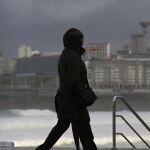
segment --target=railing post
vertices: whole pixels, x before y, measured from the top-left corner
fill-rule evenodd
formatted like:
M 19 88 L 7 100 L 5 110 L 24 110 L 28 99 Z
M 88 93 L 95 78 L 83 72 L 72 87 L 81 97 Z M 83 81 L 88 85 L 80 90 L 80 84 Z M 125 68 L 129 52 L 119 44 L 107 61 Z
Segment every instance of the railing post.
M 113 132 L 112 134 L 114 135 L 112 135 L 113 137 L 113 147 L 115 150 L 116 146 L 116 95 L 113 100 L 113 109 L 112 107 L 113 113 L 112 120 L 113 122 L 112 123 L 113 127 L 112 125 L 113 129 L 112 128 Z
M 123 116 L 119 115 L 116 115 L 116 106 L 117 100 L 121 100 L 128 108 L 137 118 L 145 127 L 150 133 L 150 128 L 143 120 L 134 110 L 123 98 L 122 96 L 115 96 L 113 99 L 113 106 L 112 104 L 113 108 L 113 112 L 112 115 L 113 113 L 112 119 L 113 123 L 112 121 L 113 133 L 112 132 L 113 136 L 113 149 L 116 149 L 116 136 L 117 134 L 121 134 L 130 144 L 134 149 L 136 147 L 121 133 L 116 133 L 116 117 L 120 117 L 121 116 L 121 117 L 126 123 L 137 135 L 147 146 L 149 149 L 150 147 L 147 143 L 138 133 L 128 122 Z

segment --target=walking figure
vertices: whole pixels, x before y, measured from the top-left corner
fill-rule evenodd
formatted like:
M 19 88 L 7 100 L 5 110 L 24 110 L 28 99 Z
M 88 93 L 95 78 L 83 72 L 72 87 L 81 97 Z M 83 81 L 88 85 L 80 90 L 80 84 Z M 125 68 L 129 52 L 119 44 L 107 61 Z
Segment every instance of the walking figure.
M 94 142 L 94 137 L 91 129 L 90 122 L 90 117 L 88 111 L 86 107 L 82 105 L 82 101 L 81 94 L 86 87 L 87 81 L 87 72 L 86 67 L 81 57 L 84 54 L 85 50 L 82 46 L 83 46 L 83 38 L 84 38 L 83 34 L 79 30 L 75 28 L 71 28 L 65 33 L 63 37 L 64 49 L 61 54 L 58 63 L 59 85 L 56 96 L 55 97 L 55 106 L 57 114 L 58 120 L 57 124 L 53 128 L 44 142 L 44 143 L 37 147 L 36 150 L 48 150 L 52 148 L 52 147 L 67 129 L 69 128 L 70 124 L 72 124 L 74 137 L 75 138 L 76 148 L 79 150 L 77 136 L 80 140 L 84 150 L 97 150 L 97 148 Z

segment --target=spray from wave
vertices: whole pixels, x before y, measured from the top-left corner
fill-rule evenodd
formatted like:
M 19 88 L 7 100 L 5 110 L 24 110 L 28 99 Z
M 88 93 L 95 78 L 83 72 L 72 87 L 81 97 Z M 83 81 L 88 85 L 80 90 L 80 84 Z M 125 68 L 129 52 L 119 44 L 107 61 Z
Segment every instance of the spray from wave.
M 42 143 L 47 136 L 50 131 L 56 123 L 57 121 L 57 117 L 55 113 L 51 111 L 47 110 L 35 110 L 29 109 L 31 110 L 1 110 L 0 113 L 0 141 L 14 141 L 16 147 L 17 146 L 36 146 Z M 95 139 L 94 139 L 98 147 L 102 147 L 111 148 L 112 146 L 112 112 L 90 112 L 91 120 L 91 124 L 93 132 Z M 150 133 L 146 131 L 146 130 L 129 111 L 122 111 L 117 114 L 122 114 L 135 128 L 142 136 L 149 144 L 150 142 Z M 144 147 L 145 145 L 144 144 L 140 142 L 140 140 L 121 119 L 117 119 L 117 131 L 119 132 L 123 132 L 133 143 L 139 147 Z M 59 147 L 66 146 L 74 147 L 74 143 L 71 129 L 70 127 L 58 141 L 58 142 L 54 145 Z M 130 146 L 121 136 L 117 136 L 117 146 L 124 147 L 130 147 Z M 146 122 L 150 125 L 150 119 L 149 121 L 150 112 L 138 112 L 138 113 L 144 120 Z

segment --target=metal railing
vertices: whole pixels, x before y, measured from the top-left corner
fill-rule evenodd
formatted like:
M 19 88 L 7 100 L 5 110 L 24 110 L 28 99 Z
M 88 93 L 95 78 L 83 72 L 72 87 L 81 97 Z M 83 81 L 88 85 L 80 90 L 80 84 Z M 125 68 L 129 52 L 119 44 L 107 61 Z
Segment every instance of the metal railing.
M 143 120 L 134 110 L 125 100 L 123 97 L 119 96 L 115 96 L 113 100 L 113 148 L 116 148 L 116 135 L 120 135 L 134 148 L 136 148 L 134 144 L 133 146 L 133 143 L 122 133 L 117 133 L 116 130 L 116 118 L 118 117 L 122 119 L 123 119 L 123 120 L 133 131 L 150 150 L 150 146 L 141 136 L 130 124 L 122 115 L 117 115 L 116 113 L 116 109 L 117 101 L 119 100 L 124 103 L 127 107 L 135 116 L 143 125 L 150 133 L 150 128 Z

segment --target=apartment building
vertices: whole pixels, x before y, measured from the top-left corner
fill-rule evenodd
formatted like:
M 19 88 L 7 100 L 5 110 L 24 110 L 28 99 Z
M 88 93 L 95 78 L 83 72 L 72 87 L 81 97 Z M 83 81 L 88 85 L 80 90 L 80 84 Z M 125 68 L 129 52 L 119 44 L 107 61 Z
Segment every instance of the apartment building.
M 116 89 L 141 88 L 150 88 L 150 60 L 137 60 L 133 59 L 127 60 L 119 60 L 115 59 L 117 60 L 96 60 L 90 61 L 90 65 L 88 65 L 88 75 L 90 79 L 90 83 L 91 83 L 93 87 L 98 88 L 112 88 Z
M 109 59 L 110 57 L 110 43 L 88 43 L 86 47 L 86 50 L 85 59 L 89 60 L 96 59 Z

